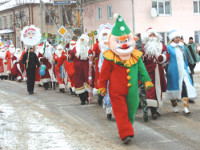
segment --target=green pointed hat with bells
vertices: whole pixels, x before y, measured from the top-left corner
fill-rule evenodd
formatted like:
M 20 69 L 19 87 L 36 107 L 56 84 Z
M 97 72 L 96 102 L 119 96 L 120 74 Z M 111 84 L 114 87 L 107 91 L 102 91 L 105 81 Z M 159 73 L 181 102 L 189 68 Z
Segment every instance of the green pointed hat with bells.
M 114 18 L 116 18 L 116 21 L 111 33 L 112 35 L 117 36 L 121 36 L 130 34 L 131 32 L 129 28 L 126 24 L 122 17 L 120 15 L 116 14 L 115 13 Z

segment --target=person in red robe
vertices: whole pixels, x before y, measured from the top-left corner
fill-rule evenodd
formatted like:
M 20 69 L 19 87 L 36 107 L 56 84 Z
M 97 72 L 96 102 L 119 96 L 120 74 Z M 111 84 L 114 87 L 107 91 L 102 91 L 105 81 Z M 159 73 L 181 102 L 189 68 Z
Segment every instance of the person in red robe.
M 55 76 L 59 85 L 59 89 L 61 93 L 62 91 L 64 94 L 65 90 L 65 86 L 64 77 L 65 77 L 64 72 L 64 66 L 60 65 L 58 67 L 58 63 L 60 58 L 64 52 L 64 49 L 62 45 L 59 45 L 55 48 L 58 48 L 54 51 L 56 52 L 54 54 L 53 57 L 55 64 L 54 70 L 55 74 Z
M 5 47 L 1 47 L 0 50 L 0 74 L 1 80 L 6 79 L 8 78 L 7 65 L 7 60 L 5 59 L 6 53 L 6 51 Z
M 68 55 L 70 60 L 74 61 L 74 65 L 75 75 L 74 73 L 75 79 L 75 93 L 79 95 L 81 103 L 81 105 L 84 105 L 87 100 L 88 102 L 88 92 L 91 92 L 89 87 L 89 83 L 88 79 L 89 75 L 89 56 L 90 52 L 92 55 L 92 49 L 91 51 L 88 45 L 89 39 L 88 35 L 82 34 L 80 38 L 78 40 L 76 44 L 76 46 Z M 93 83 L 91 86 L 93 87 Z
M 59 68 L 64 64 L 66 72 L 67 72 L 68 78 L 68 87 L 70 88 L 71 94 L 71 95 L 75 95 L 74 90 L 75 92 L 75 83 L 74 72 L 75 74 L 74 66 L 74 62 L 70 60 L 69 61 L 66 55 L 71 52 L 71 50 L 75 47 L 76 43 L 73 39 L 72 42 L 71 40 L 67 48 L 67 51 L 63 53 L 61 57 L 59 58 L 58 62 L 57 67 L 59 67 Z
M 148 30 L 147 28 L 146 34 L 143 39 L 143 42 L 144 44 L 142 49 L 143 53 L 143 61 L 150 77 L 152 81 L 155 86 L 148 91 L 146 91 L 146 98 L 148 106 L 151 109 L 152 119 L 156 119 L 161 116 L 159 112 L 157 110 L 161 105 L 162 107 L 162 92 L 166 92 L 167 86 L 165 77 L 164 73 L 164 69 L 162 65 L 162 64 L 166 63 L 169 59 L 169 55 L 166 46 L 161 42 L 162 40 L 162 38 L 160 34 L 156 32 L 151 28 L 149 28 Z
M 14 45 L 11 44 L 9 47 L 10 48 L 6 51 L 6 55 L 5 58 L 7 61 L 7 71 L 9 75 L 9 79 L 12 80 L 10 79 L 14 80 L 14 79 L 11 75 L 11 69 L 13 68 L 14 64 L 13 65 L 14 57 L 15 49 Z
M 22 60 L 20 60 L 21 54 L 22 54 L 20 49 L 18 47 L 13 55 L 13 60 L 12 58 L 13 62 L 13 66 L 11 70 L 11 76 L 16 78 L 17 80 L 17 81 L 21 82 L 23 79 L 24 66 L 22 62 Z

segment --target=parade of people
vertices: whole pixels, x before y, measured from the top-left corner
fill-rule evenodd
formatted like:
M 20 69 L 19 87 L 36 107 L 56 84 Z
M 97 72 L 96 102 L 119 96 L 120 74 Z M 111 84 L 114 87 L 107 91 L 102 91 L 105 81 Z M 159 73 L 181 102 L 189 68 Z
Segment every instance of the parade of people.
M 91 139 L 96 139 L 96 147 L 85 145 L 68 149 L 137 149 L 161 149 L 167 140 L 167 149 L 178 149 L 180 141 L 187 141 L 190 145 L 185 145 L 179 149 L 188 149 L 195 143 L 199 143 L 198 132 L 199 121 L 198 116 L 200 111 L 199 107 L 198 94 L 200 90 L 199 81 L 200 63 L 200 28 L 195 26 L 194 33 L 190 30 L 177 25 L 173 20 L 171 24 L 164 21 L 155 21 L 161 16 L 172 17 L 171 1 L 152 1 L 151 18 L 137 19 L 144 15 L 143 11 L 138 15 L 139 10 L 134 6 L 134 2 L 130 2 L 134 7 L 129 8 L 122 6 L 110 5 L 103 1 L 94 3 L 80 2 L 87 5 L 80 4 L 76 1 L 71 1 L 67 4 L 63 2 L 63 6 L 58 8 L 59 15 L 55 15 L 57 11 L 53 11 L 54 5 L 62 5 L 54 1 L 48 4 L 42 1 L 29 3 L 34 4 L 28 14 L 28 8 L 22 17 L 23 26 L 17 27 L 20 22 L 17 18 L 11 29 L 2 28 L 2 21 L 7 20 L 0 15 L 0 88 L 0 98 L 0 103 L 0 125 L 4 125 L 1 121 L 4 111 L 10 108 L 5 104 L 8 98 L 14 101 L 13 107 L 17 109 L 18 103 L 21 99 L 26 100 L 23 104 L 27 106 L 25 116 L 30 108 L 34 110 L 31 115 L 35 116 L 45 125 L 50 126 L 49 120 L 54 120 L 54 127 L 59 126 L 60 131 L 53 127 L 47 130 L 39 125 L 33 128 L 26 127 L 26 131 L 36 134 L 36 128 L 41 129 L 39 133 L 51 133 L 50 140 L 54 133 L 60 133 L 69 127 L 71 131 L 55 138 L 71 136 L 75 137 L 77 141 L 81 141 L 84 134 L 86 143 Z M 33 19 L 34 7 L 40 3 L 40 20 Z M 194 14 L 199 13 L 200 1 L 194 0 Z M 18 132 L 26 126 L 15 126 L 15 120 L 11 128 Z M 37 121 L 28 118 L 20 124 L 30 121 L 32 125 Z M 7 0 L 0 4 L 0 13 L 3 5 L 14 0 Z M 33 18 L 28 22 L 23 22 L 23 16 Z M 105 9 L 109 12 L 106 19 L 102 18 Z M 97 8 L 97 17 L 89 11 Z M 132 11 L 130 16 L 125 13 L 126 8 Z M 69 13 L 69 8 L 73 6 L 76 11 Z M 42 111 L 40 115 L 32 114 L 38 110 Z M 74 14 L 78 18 L 75 25 L 73 18 Z M 107 143 L 103 146 L 97 146 L 102 141 Z M 42 18 L 42 8 L 45 13 L 45 19 Z M 50 116 L 47 120 L 41 118 L 46 115 Z M 157 147 L 153 143 L 157 144 L 158 140 L 162 144 Z M 170 141 L 175 144 L 168 148 Z M 11 38 L 12 33 L 19 34 Z M 193 133 L 196 137 L 190 136 L 184 137 Z M 54 141 L 54 150 L 58 141 Z M 198 144 L 196 144 L 194 149 L 199 149 Z M 61 146 L 60 150 L 68 150 Z M 13 95 L 12 86 L 16 91 Z M 23 93 L 16 93 L 22 89 Z M 96 23 L 93 18 L 98 18 Z M 123 10 L 117 10 L 121 6 Z M 63 12 L 63 18 L 59 18 Z M 98 129 L 98 135 L 94 131 Z M 107 0 L 108 3 L 114 0 Z M 104 5 L 108 7 L 102 9 Z M 47 9 L 45 5 L 49 5 Z M 149 19 L 154 19 L 154 22 Z

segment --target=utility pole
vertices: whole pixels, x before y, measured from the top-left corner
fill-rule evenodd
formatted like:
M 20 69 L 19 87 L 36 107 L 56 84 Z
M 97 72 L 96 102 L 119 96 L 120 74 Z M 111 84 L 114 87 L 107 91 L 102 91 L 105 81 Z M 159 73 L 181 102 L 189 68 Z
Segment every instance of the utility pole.
M 134 6 L 134 0 L 132 0 L 132 11 L 133 19 L 132 17 L 133 21 L 133 32 L 135 35 L 135 19 Z
M 59 15 L 59 23 L 61 27 L 63 24 L 63 15 L 62 6 L 60 5 L 58 5 Z
M 41 28 L 41 33 L 45 32 L 43 30 L 43 11 L 42 0 L 40 0 L 40 14 Z

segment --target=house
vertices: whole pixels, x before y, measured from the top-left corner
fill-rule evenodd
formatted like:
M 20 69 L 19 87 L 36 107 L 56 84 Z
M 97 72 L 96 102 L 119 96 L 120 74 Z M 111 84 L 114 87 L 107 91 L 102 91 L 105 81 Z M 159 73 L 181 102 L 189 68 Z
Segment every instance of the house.
M 189 37 L 194 37 L 196 43 L 200 43 L 200 0 L 122 0 L 84 0 L 83 9 L 84 9 L 83 16 L 84 32 L 90 32 L 91 30 L 95 30 L 102 24 L 109 23 L 114 24 L 115 20 L 113 17 L 114 13 L 120 14 L 126 22 L 130 29 L 134 31 L 134 33 L 140 33 L 143 35 L 148 28 L 150 27 L 160 33 L 163 37 L 163 41 L 166 45 L 169 41 L 167 36 L 169 32 L 173 29 L 179 30 L 182 34 L 187 44 Z
M 16 47 L 21 48 L 22 44 L 20 40 L 20 33 L 23 28 L 25 26 L 33 24 L 41 29 L 41 32 L 50 33 L 54 35 L 58 35 L 58 29 L 62 25 L 63 25 L 68 29 L 72 29 L 76 35 L 76 31 L 79 32 L 80 28 L 80 22 L 78 22 L 78 18 L 80 18 L 79 14 L 78 13 L 77 6 L 74 2 L 70 5 L 58 6 L 52 4 L 52 0 L 42 0 L 44 5 L 43 4 L 40 10 L 40 0 L 4 0 L 4 3 L 0 4 L 0 35 L 5 41 L 10 40 L 11 40 Z M 41 19 L 42 21 L 43 19 L 42 24 L 41 23 Z

